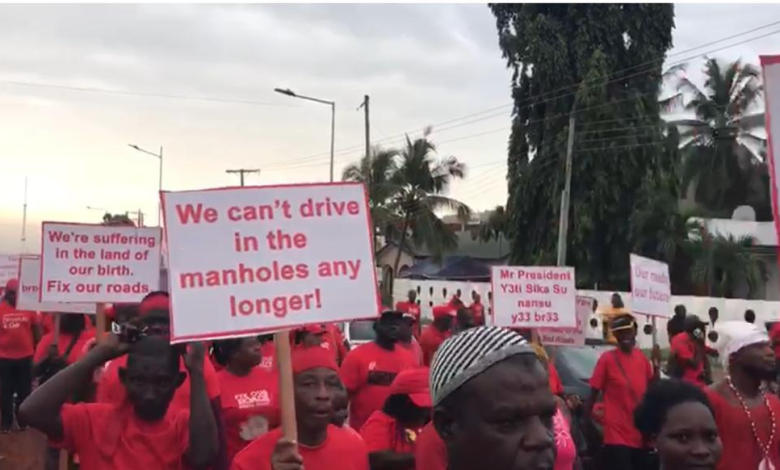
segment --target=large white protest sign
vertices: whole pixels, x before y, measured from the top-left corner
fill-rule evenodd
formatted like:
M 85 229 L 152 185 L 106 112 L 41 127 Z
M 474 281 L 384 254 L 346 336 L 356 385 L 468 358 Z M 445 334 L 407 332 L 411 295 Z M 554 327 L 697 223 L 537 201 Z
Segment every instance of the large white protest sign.
M 547 328 L 540 328 L 538 331 L 541 344 L 553 346 L 584 346 L 587 333 L 586 329 L 588 320 L 592 311 L 594 299 L 592 297 L 576 296 L 576 311 L 577 323 L 575 327 Z
M 16 255 L 0 254 L 0 292 L 4 289 L 6 284 L 9 280 L 17 278 L 18 273 L 20 256 Z
M 769 165 L 770 185 L 770 193 L 773 211 L 773 217 L 777 236 L 780 240 L 780 163 L 778 159 L 780 155 L 780 55 L 775 56 L 760 56 L 763 73 L 765 104 L 765 125 L 768 138 L 767 157 Z
M 73 303 L 39 302 L 39 287 L 41 262 L 39 256 L 25 256 L 20 259 L 19 264 L 19 283 L 17 297 L 17 306 L 18 310 L 66 313 L 94 314 L 96 311 L 96 303 Z
M 332 322 L 374 317 L 380 312 L 367 201 L 363 184 L 337 183 L 205 190 L 166 193 L 162 194 L 169 259 L 169 280 L 172 298 L 172 342 L 200 339 L 217 339 L 314 323 Z
M 671 286 L 668 265 L 665 263 L 631 254 L 630 257 L 632 312 L 639 314 L 664 317 L 671 317 Z
M 576 294 L 574 269 L 570 267 L 543 267 L 493 266 L 491 276 L 493 299 L 493 317 L 495 326 L 519 328 L 542 327 L 576 327 L 576 311 L 575 302 Z
M 47 302 L 139 302 L 147 293 L 159 289 L 161 229 L 154 227 L 139 228 L 126 226 L 113 226 L 44 222 L 42 232 L 42 259 L 40 300 Z

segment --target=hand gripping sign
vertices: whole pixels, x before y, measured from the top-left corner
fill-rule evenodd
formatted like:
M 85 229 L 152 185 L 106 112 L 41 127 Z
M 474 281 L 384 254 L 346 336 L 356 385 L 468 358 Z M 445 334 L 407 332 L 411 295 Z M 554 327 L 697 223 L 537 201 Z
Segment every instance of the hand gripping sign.
M 315 323 L 325 323 L 374 317 L 378 315 L 377 287 L 368 207 L 363 185 L 349 183 L 248 187 L 162 193 L 172 300 L 172 342 L 233 337 Z
M 508 266 L 493 266 L 491 277 L 493 299 L 494 325 L 513 328 L 564 327 L 576 327 L 576 314 L 575 301 L 576 295 L 574 269 L 570 267 Z

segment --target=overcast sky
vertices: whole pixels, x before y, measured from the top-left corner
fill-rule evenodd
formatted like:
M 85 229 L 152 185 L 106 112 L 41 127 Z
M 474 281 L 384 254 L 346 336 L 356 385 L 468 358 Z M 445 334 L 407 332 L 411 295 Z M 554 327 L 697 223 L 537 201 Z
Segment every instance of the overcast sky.
M 239 184 L 236 176 L 224 174 L 227 168 L 261 168 L 262 174 L 246 176 L 250 184 L 328 180 L 329 107 L 285 97 L 272 91 L 276 86 L 336 102 L 336 172 L 361 156 L 363 145 L 363 114 L 356 109 L 366 93 L 371 96 L 372 140 L 388 146 L 401 144 L 397 135 L 433 124 L 440 155 L 455 155 L 471 167 L 467 180 L 454 186 L 450 194 L 481 210 L 506 202 L 505 166 L 510 106 L 509 74 L 498 47 L 493 16 L 485 5 L 28 5 L 0 5 L 0 160 L 0 252 L 19 252 L 25 175 L 29 178 L 27 251 L 38 252 L 40 220 L 97 222 L 103 213 L 85 208 L 91 206 L 117 212 L 142 209 L 148 223 L 156 223 L 158 160 L 128 148 L 128 142 L 155 151 L 164 146 L 164 189 L 179 190 Z M 780 5 L 678 5 L 673 54 L 780 20 Z M 756 62 L 759 54 L 778 53 L 778 34 L 713 53 L 718 57 Z M 672 62 L 780 29 L 778 25 L 755 33 L 684 54 L 672 55 Z M 217 98 L 248 103 L 220 102 L 100 93 L 95 90 Z M 93 92 L 26 86 L 20 83 L 47 84 L 88 89 Z M 702 61 L 692 59 L 690 69 L 694 77 Z

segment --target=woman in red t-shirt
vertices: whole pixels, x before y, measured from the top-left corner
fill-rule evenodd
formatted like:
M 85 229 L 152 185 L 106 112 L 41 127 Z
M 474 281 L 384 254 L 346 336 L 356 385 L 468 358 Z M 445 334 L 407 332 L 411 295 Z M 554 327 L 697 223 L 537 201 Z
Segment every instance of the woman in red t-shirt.
M 428 382 L 429 368 L 419 368 L 400 372 L 392 382 L 390 395 L 387 399 L 382 410 L 375 411 L 361 428 L 360 432 L 368 448 L 371 468 L 413 469 L 415 465 L 415 445 L 417 437 L 430 418 L 432 405 Z
M 227 439 L 228 461 L 232 461 L 236 454 L 258 437 L 279 426 L 280 416 L 278 393 L 278 373 L 262 367 L 262 342 L 258 336 L 248 338 L 232 339 L 215 342 L 214 349 L 216 360 L 225 367 L 217 374 L 222 400 L 222 411 Z

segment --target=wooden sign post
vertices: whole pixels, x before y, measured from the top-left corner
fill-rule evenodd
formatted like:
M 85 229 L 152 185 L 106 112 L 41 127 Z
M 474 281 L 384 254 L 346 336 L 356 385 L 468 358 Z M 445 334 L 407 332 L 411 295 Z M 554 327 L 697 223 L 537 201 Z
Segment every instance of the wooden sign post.
M 96 339 L 97 343 L 101 343 L 105 340 L 107 329 L 106 319 L 105 312 L 105 303 L 96 303 Z
M 279 371 L 279 378 L 281 413 L 282 429 L 284 437 L 289 440 L 297 441 L 297 422 L 295 404 L 295 399 L 289 330 L 285 330 L 275 334 L 274 337 L 277 359 L 277 364 Z

